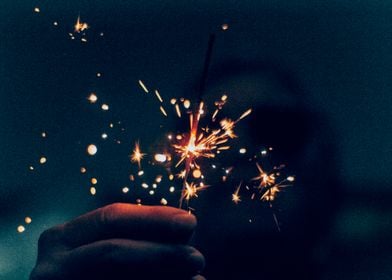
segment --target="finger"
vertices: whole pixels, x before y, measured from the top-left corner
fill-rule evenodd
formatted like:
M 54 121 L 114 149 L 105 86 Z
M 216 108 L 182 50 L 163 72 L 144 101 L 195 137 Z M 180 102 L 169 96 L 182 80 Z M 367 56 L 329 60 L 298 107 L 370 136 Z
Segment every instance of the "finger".
M 188 241 L 196 225 L 196 218 L 192 215 L 185 211 L 175 208 L 163 206 L 143 206 L 121 203 L 115 203 L 88 213 L 79 217 L 63 225 L 63 236 L 69 245 L 74 248 L 86 244 L 101 240 L 113 238 L 118 238 L 155 241 L 157 242 L 184 243 Z
M 79 247 L 70 251 L 66 258 L 65 265 L 66 270 L 70 272 L 73 277 L 77 275 L 83 279 L 82 276 L 88 275 L 90 279 L 102 278 L 105 279 L 118 279 L 134 279 L 147 279 L 157 277 L 161 279 L 189 279 L 203 269 L 204 265 L 204 258 L 201 253 L 192 247 L 184 245 L 176 245 L 124 239 L 112 239 L 97 242 Z

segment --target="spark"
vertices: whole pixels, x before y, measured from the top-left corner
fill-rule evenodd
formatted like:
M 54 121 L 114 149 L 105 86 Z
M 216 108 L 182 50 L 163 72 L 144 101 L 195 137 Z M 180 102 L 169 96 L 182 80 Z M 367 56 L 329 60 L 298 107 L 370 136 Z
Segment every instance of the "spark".
M 103 75 L 99 72 L 97 73 L 96 74 L 97 77 L 101 77 Z
M 94 187 L 90 187 L 90 194 L 94 196 L 95 194 L 96 196 L 96 188 Z
M 43 156 L 42 156 L 39 161 L 41 165 L 42 164 L 45 164 L 47 162 L 47 158 Z
M 245 148 L 241 148 L 239 151 L 240 154 L 245 154 L 247 150 Z
M 135 147 L 131 156 L 131 162 L 137 162 L 139 169 L 141 168 L 141 161 L 146 154 L 141 152 L 139 142 L 136 142 L 135 145 Z
M 40 13 L 40 8 L 39 7 L 35 7 L 34 10 L 35 13 Z
M 80 172 L 83 174 L 87 172 L 85 171 L 87 171 L 85 167 L 81 167 L 80 170 Z
M 158 175 L 155 179 L 156 184 L 157 183 L 160 183 L 162 180 L 162 175 Z
M 96 185 L 98 182 L 99 181 L 95 178 L 91 178 L 90 182 L 91 180 L 91 184 Z
M 94 93 L 90 93 L 90 94 L 87 98 L 88 101 L 93 104 L 94 103 L 96 103 L 98 99 L 97 95 Z
M 138 171 L 138 176 L 140 176 L 144 175 L 144 171 L 143 170 L 139 170 L 141 171 Z
M 175 104 L 175 106 L 176 112 L 178 117 L 181 118 L 181 112 L 180 108 L 178 104 Z
M 187 99 L 188 100 L 184 100 L 183 106 L 185 107 L 183 108 L 189 109 L 191 104 L 191 102 Z
M 161 204 L 163 205 L 167 205 L 168 203 L 168 201 L 164 198 L 163 197 L 160 201 Z
M 145 93 L 149 93 L 148 89 L 147 88 L 143 82 L 142 80 L 138 80 L 138 82 L 140 86 L 144 91 Z
M 163 103 L 163 100 L 158 90 L 153 91 L 155 92 L 155 94 L 160 102 Z
M 155 161 L 163 163 L 164 162 L 167 160 L 167 156 L 164 154 L 155 154 L 154 157 Z
M 232 201 L 236 204 L 238 204 L 241 200 L 239 194 L 239 192 L 241 187 L 242 181 L 238 186 L 235 191 L 232 195 Z
M 195 183 L 191 182 L 192 183 L 185 182 L 185 188 L 183 189 L 182 198 L 188 201 L 193 197 L 198 197 L 198 191 L 200 191 L 208 187 L 203 185 L 197 186 Z
M 104 132 L 101 136 L 102 139 L 107 139 L 108 135 L 105 133 Z
M 123 187 L 122 190 L 123 193 L 128 193 L 129 192 L 129 188 L 127 187 Z
M 17 232 L 19 233 L 23 233 L 25 231 L 25 227 L 23 225 L 19 225 L 17 228 Z
M 260 180 L 259 188 L 267 187 L 270 186 L 274 185 L 276 180 L 276 176 L 275 173 L 271 173 L 271 174 L 266 173 L 258 163 L 256 163 L 257 168 L 259 172 L 259 175 L 256 177 L 252 179 L 255 180 Z
M 226 23 L 221 25 L 221 28 L 223 31 L 227 31 L 229 29 L 229 25 Z
M 160 111 L 161 111 L 163 115 L 167 117 L 167 114 L 164 108 L 162 107 L 164 106 L 160 106 Z
M 31 217 L 27 216 L 26 218 L 25 216 L 25 222 L 26 224 L 30 224 L 32 221 Z
M 47 133 L 46 132 L 42 132 L 41 135 L 42 138 L 46 138 L 47 137 Z
M 96 146 L 97 145 L 91 144 L 87 147 L 87 153 L 91 156 L 95 155 L 96 154 L 98 150 Z
M 101 109 L 104 111 L 108 111 L 109 109 L 109 105 L 105 104 L 102 104 Z
M 89 28 L 88 24 L 83 22 L 81 22 L 80 17 L 80 15 L 79 15 L 76 22 L 74 27 L 74 31 L 78 33 L 82 32 L 87 29 Z

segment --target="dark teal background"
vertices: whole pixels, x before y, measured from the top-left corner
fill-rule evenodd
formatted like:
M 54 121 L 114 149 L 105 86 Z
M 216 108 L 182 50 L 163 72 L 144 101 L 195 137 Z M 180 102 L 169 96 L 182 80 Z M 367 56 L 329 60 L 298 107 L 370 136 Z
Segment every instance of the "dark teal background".
M 225 22 L 230 23 L 230 30 L 218 38 L 214 51 L 213 64 L 229 58 L 272 60 L 296 73 L 309 94 L 302 101 L 316 111 L 323 112 L 334 127 L 341 171 L 344 203 L 328 241 L 335 249 L 331 255 L 321 251 L 319 256 L 326 264 L 325 279 L 390 279 L 392 275 L 390 265 L 392 261 L 388 246 L 391 234 L 392 128 L 392 1 L 75 1 L 14 1 L 2 0 L 0 4 L 0 247 L 0 279 L 25 279 L 34 263 L 37 237 L 43 229 L 73 217 L 96 206 L 88 193 L 88 182 L 77 172 L 82 164 L 93 166 L 97 175 L 104 173 L 109 183 L 120 189 L 126 184 L 127 158 L 115 161 L 111 154 L 128 154 L 135 139 L 149 137 L 159 114 L 141 95 L 137 80 L 141 79 L 170 96 L 187 95 L 187 88 L 200 74 L 208 34 Z M 86 159 L 84 149 L 89 142 L 101 143 L 100 135 L 110 122 L 123 121 L 124 126 L 132 129 L 132 137 L 123 139 L 124 145 L 104 143 L 97 145 L 100 151 L 94 160 Z M 88 43 L 70 41 L 69 35 L 79 13 L 92 27 L 87 33 Z M 90 91 L 96 91 L 100 100 L 112 106 L 109 112 L 103 112 L 85 101 Z M 27 214 L 34 219 L 23 234 L 17 234 L 16 229 Z M 42 153 L 48 157 L 48 163 L 42 167 L 36 163 Z M 150 115 L 143 127 L 137 117 L 141 113 Z M 47 131 L 48 139 L 39 138 L 41 131 Z M 33 173 L 27 169 L 32 163 L 37 168 Z M 39 14 L 32 12 L 36 6 L 42 10 Z M 97 71 L 103 74 L 101 78 L 96 77 Z M 54 21 L 59 23 L 58 27 L 53 26 Z

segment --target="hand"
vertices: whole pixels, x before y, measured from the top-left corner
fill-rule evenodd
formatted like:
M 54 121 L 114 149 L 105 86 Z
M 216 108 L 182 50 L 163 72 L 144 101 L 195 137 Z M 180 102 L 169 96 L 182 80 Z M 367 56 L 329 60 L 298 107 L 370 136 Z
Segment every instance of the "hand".
M 116 203 L 90 212 L 64 224 L 53 227 L 42 233 L 39 240 L 37 263 L 30 276 L 30 280 L 109 279 L 189 279 L 198 274 L 204 265 L 204 259 L 200 252 L 186 244 L 191 236 L 196 225 L 196 218 L 186 211 L 170 207 L 158 206 L 142 206 L 120 203 Z

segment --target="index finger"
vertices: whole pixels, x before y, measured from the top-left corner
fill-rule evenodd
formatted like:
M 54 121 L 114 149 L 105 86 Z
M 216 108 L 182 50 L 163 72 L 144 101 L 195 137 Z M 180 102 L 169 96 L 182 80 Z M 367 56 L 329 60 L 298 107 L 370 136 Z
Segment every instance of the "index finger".
M 188 241 L 196 225 L 196 217 L 183 210 L 171 207 L 161 206 L 145 206 L 122 203 L 116 203 L 92 211 L 64 224 L 62 228 L 62 233 L 63 239 L 70 247 L 75 247 L 101 240 L 113 238 L 121 238 L 170 243 L 183 243 Z

